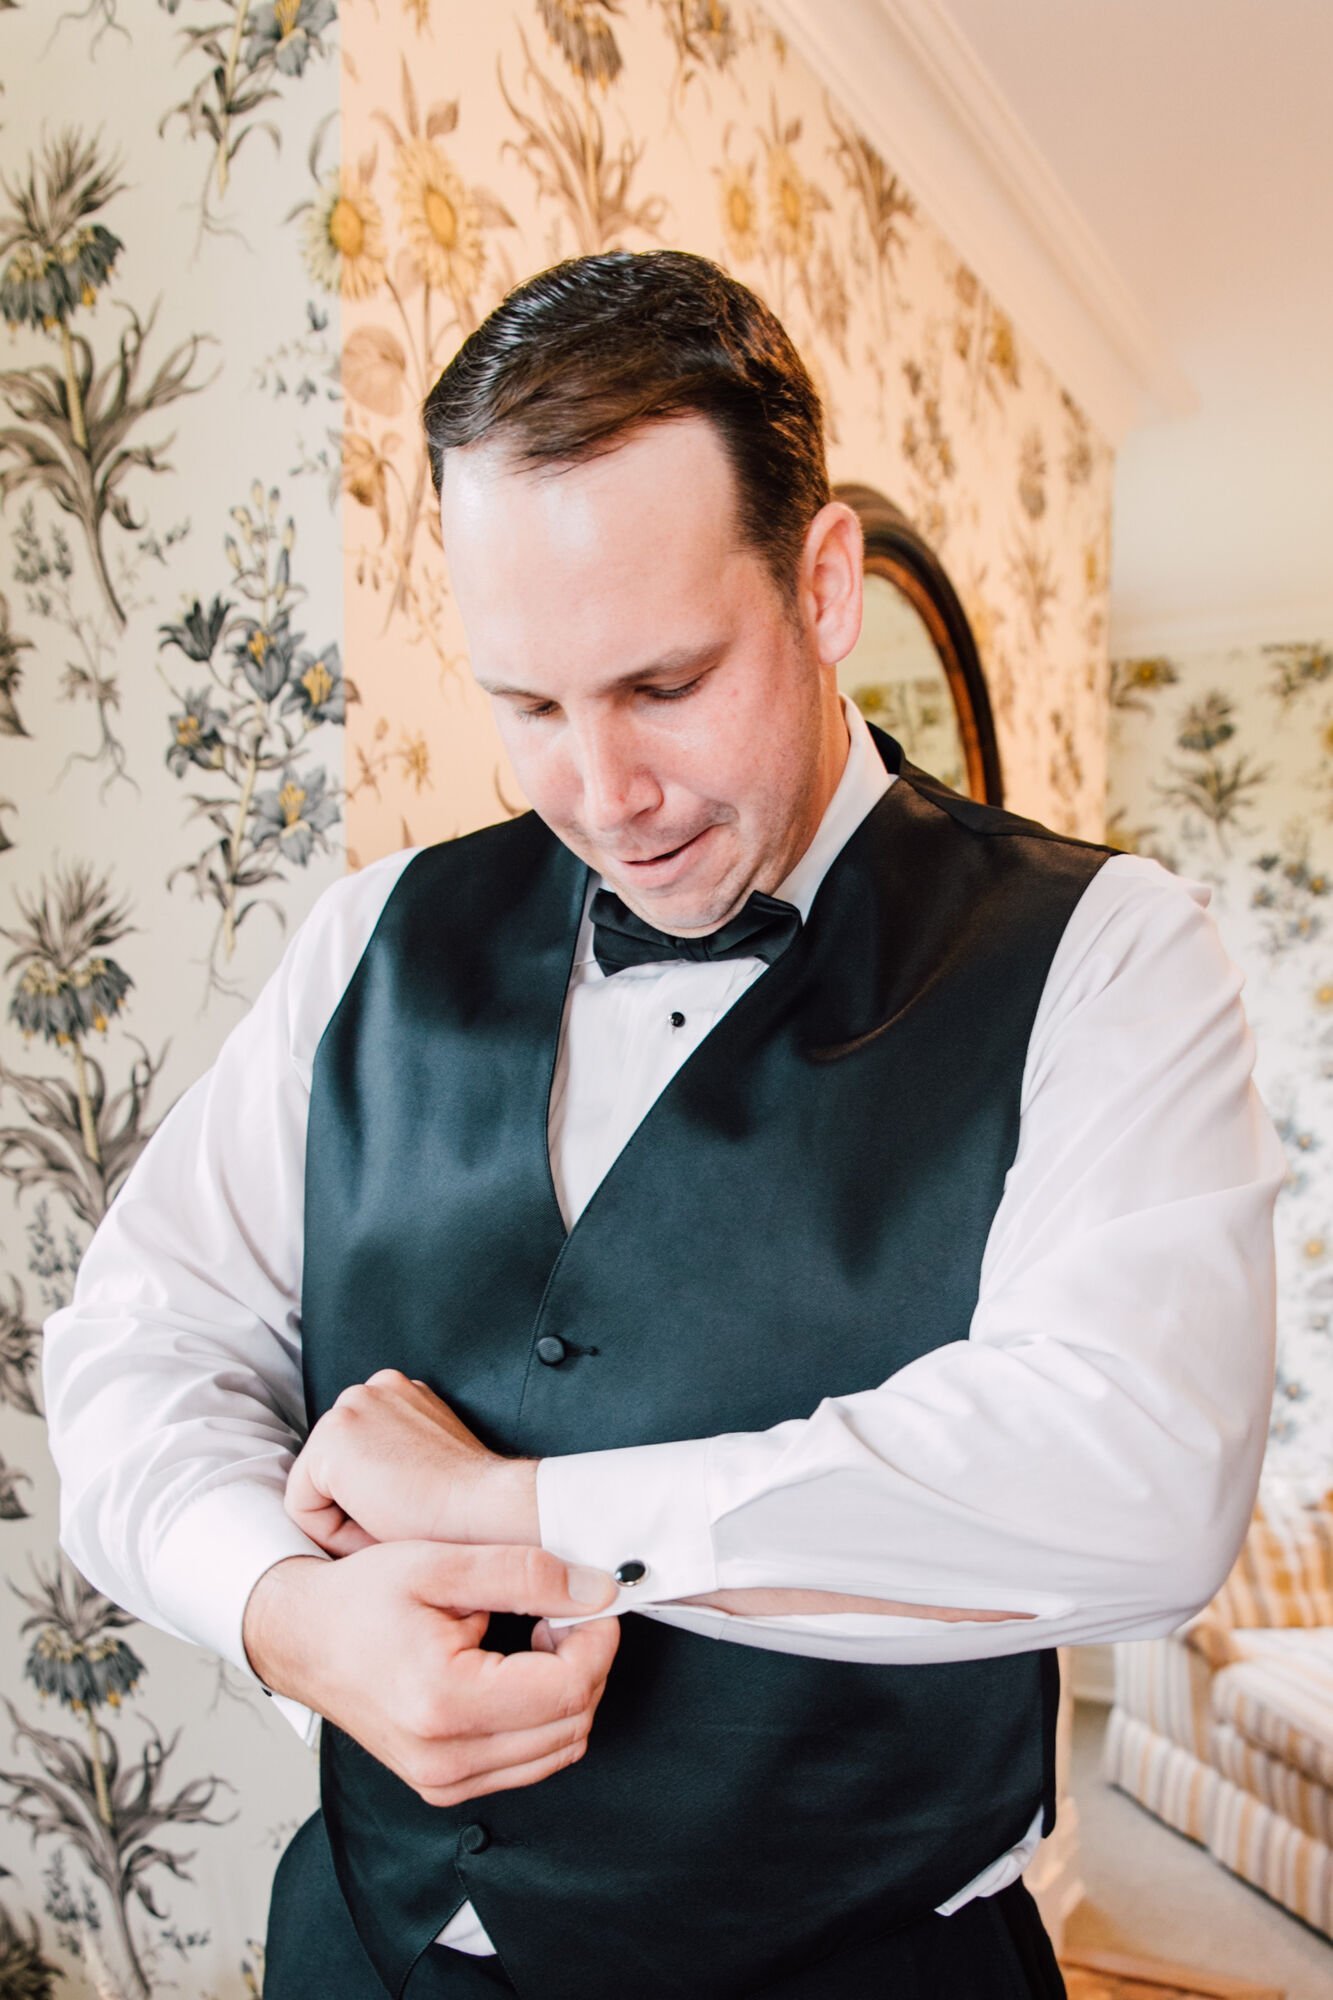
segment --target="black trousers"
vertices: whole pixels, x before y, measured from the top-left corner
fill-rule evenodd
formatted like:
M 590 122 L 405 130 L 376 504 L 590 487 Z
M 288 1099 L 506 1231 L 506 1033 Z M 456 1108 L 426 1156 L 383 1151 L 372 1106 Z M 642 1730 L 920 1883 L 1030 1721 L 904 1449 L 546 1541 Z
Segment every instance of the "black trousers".
M 743 2000 L 1066 2000 L 1063 1981 L 1034 1901 L 1020 1881 L 991 1897 L 974 1899 L 949 1918 L 933 1915 L 858 1949 L 792 1974 Z M 337 1884 L 321 1813 L 304 1823 L 280 1860 L 270 1904 L 263 2000 L 385 2000 L 386 1991 L 365 1954 Z M 422 1953 L 407 1982 L 402 2000 L 491 2000 L 516 1991 L 496 1957 L 478 1958 L 433 1944 Z M 619 1990 L 597 1991 L 589 1986 L 586 2000 L 627 2000 Z

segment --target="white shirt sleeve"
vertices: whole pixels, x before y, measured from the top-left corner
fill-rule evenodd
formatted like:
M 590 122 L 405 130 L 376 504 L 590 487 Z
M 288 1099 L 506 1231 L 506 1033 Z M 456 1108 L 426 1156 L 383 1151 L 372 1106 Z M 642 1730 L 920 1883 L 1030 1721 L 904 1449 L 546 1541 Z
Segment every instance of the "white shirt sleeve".
M 325 1555 L 291 1520 L 282 1505 L 287 1475 L 305 1437 L 300 1334 L 305 1139 L 311 1064 L 316 1046 L 409 854 L 397 854 L 337 884 L 318 901 L 252 1008 L 227 1039 L 211 1069 L 184 1093 L 158 1128 L 99 1227 L 81 1263 L 71 1303 L 45 1322 L 43 1384 L 50 1446 L 60 1479 L 60 1543 L 83 1576 L 138 1618 L 221 1655 L 254 1681 L 240 1633 L 246 1600 L 263 1571 L 289 1555 Z M 316 1719 L 302 1705 L 273 1697 L 308 1742 Z
M 1211 891 L 1137 857 L 1108 860 L 1080 900 L 1051 965 L 1024 1064 L 1019 1144 L 985 1248 L 978 1304 L 965 1336 L 923 1355 L 874 1389 L 826 1397 L 813 1412 L 765 1431 L 543 1459 L 536 1481 L 543 1543 L 561 1556 L 611 1569 L 631 1558 L 648 1567 L 618 1606 L 741 1643 L 865 1660 L 924 1662 L 1166 1633 L 1206 1602 L 1227 1574 L 1250 1517 L 1266 1436 L 1273 1373 L 1275 1290 L 1272 1209 L 1286 1170 L 1281 1146 L 1251 1080 L 1254 1046 L 1240 1003 L 1241 978 L 1206 911 Z M 883 1614 L 739 1617 L 669 1600 L 738 1587 L 818 1589 L 926 1605 L 1024 1612 L 1023 1618 L 950 1622 Z

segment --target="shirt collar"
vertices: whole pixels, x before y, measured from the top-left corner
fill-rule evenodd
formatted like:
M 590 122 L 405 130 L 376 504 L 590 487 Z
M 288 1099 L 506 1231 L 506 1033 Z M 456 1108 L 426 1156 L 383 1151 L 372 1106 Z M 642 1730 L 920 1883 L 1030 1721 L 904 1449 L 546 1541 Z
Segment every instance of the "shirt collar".
M 803 921 L 807 919 L 818 889 L 831 864 L 869 812 L 887 790 L 894 777 L 883 764 L 861 711 L 844 695 L 840 698 L 850 740 L 841 778 L 808 847 L 773 895 L 798 907 Z M 595 871 L 590 877 L 574 962 L 578 966 L 593 960 L 592 927 L 589 911 L 592 897 L 605 881 Z
M 806 921 L 820 884 L 839 852 L 892 782 L 893 775 L 885 768 L 861 711 L 846 695 L 840 697 L 849 735 L 849 747 L 841 778 L 809 846 L 773 894 L 776 898 L 794 904 Z

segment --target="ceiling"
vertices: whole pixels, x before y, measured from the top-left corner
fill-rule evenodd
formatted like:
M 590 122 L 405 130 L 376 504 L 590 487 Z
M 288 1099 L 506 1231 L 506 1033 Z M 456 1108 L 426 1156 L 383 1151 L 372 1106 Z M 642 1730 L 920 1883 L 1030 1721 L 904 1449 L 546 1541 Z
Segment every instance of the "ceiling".
M 1328 0 L 949 0 L 937 10 L 951 17 L 1196 392 L 1195 411 L 1131 431 L 1118 456 L 1112 579 L 1112 646 L 1118 652 L 1319 637 L 1333 643 L 1333 4 Z

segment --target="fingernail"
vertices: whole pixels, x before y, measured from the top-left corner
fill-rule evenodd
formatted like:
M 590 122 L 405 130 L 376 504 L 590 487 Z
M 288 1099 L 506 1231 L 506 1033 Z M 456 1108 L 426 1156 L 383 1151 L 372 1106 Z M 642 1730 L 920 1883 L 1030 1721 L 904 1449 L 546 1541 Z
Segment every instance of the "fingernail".
M 613 1577 L 608 1573 L 592 1567 L 570 1566 L 567 1571 L 567 1585 L 569 1594 L 575 1601 L 586 1604 L 604 1604 L 615 1594 L 617 1586 Z

